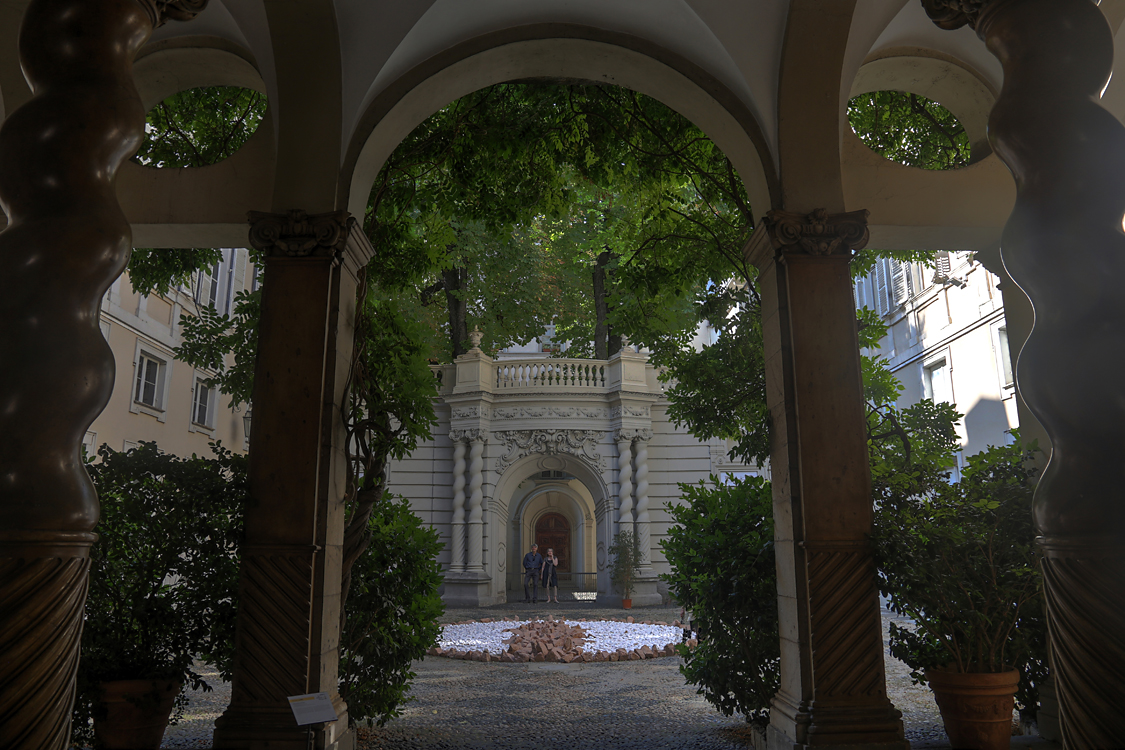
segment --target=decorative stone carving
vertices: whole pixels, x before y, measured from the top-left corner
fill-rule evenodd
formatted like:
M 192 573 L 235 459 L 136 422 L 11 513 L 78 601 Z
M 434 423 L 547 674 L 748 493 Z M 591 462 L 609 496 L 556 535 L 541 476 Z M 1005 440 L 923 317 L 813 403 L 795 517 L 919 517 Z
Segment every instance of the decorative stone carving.
M 502 574 L 506 569 L 506 555 L 507 551 L 505 542 L 500 542 L 497 548 L 497 568 Z
M 620 405 L 611 408 L 609 415 L 612 420 L 624 416 L 644 418 L 650 418 L 651 414 L 650 406 L 630 406 Z
M 338 260 L 342 257 L 349 231 L 358 226 L 348 212 L 342 211 L 311 215 L 300 209 L 293 209 L 284 214 L 249 211 L 248 216 L 251 227 L 249 235 L 250 244 L 268 257 L 297 258 L 327 258 Z
M 139 4 L 144 8 L 154 28 L 160 27 L 169 20 L 180 21 L 191 21 L 206 8 L 208 0 L 138 0 Z
M 450 551 L 451 555 L 449 571 L 458 572 L 464 570 L 464 526 L 465 522 L 466 478 L 465 474 L 466 464 L 465 456 L 466 450 L 465 442 L 458 433 L 464 431 L 453 431 L 450 436 L 453 441 L 452 494 L 452 513 Z
M 469 439 L 470 453 L 468 465 L 467 510 L 467 525 L 468 537 L 466 565 L 466 571 L 483 572 L 483 452 L 487 436 L 482 430 L 465 430 L 474 434 Z
M 769 211 L 762 223 L 774 248 L 786 252 L 796 252 L 819 256 L 838 255 L 848 255 L 866 245 L 869 238 L 867 219 L 869 213 L 866 209 L 840 214 L 829 214 L 823 209 L 817 209 L 807 215 L 779 210 Z
M 537 430 L 496 431 L 494 436 L 505 444 L 506 453 L 496 460 L 496 471 L 502 471 L 519 459 L 535 453 L 552 454 L 567 454 L 579 459 L 594 467 L 600 472 L 605 470 L 605 460 L 597 450 L 598 443 L 602 435 L 601 431 L 591 430 L 549 429 Z
M 652 430 L 648 428 L 622 428 L 615 431 L 614 438 L 615 442 L 620 442 L 624 440 L 633 441 L 637 440 L 646 441 L 650 440 L 653 434 Z
M 961 27 L 967 24 L 975 30 L 981 11 L 993 0 L 922 0 L 922 4 L 927 14 L 936 25 L 945 30 L 953 30 Z
M 452 417 L 456 419 L 464 419 L 471 418 L 488 417 L 488 412 L 487 407 L 472 406 L 462 407 L 454 406 L 451 410 Z
M 480 428 L 466 428 L 464 429 L 456 429 L 450 431 L 450 438 L 455 444 L 461 442 L 461 443 L 470 442 L 477 440 L 487 440 L 488 434 L 487 430 Z
M 543 418 L 550 417 L 571 418 L 606 419 L 610 414 L 606 409 L 595 407 L 575 407 L 544 406 L 540 407 L 501 407 L 492 409 L 492 418 L 504 420 L 522 418 Z
M 483 339 L 483 333 L 477 329 L 474 329 L 469 335 L 471 346 L 471 351 L 480 352 L 480 345 Z

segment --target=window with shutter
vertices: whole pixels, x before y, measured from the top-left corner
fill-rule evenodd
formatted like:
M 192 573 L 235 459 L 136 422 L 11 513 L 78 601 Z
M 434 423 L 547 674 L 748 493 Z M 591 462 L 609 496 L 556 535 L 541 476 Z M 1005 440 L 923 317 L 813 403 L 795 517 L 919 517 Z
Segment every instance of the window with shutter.
M 889 313 L 888 294 L 888 284 L 886 263 L 886 259 L 880 259 L 876 262 L 875 271 L 876 312 L 880 315 L 885 315 Z
M 893 286 L 893 295 L 890 307 L 892 310 L 905 303 L 908 297 L 907 276 L 905 264 L 899 261 L 893 260 L 889 260 Z
M 947 251 L 938 251 L 935 255 L 935 263 L 936 267 L 935 280 L 944 280 L 949 278 L 951 271 L 951 264 L 950 253 Z
M 209 427 L 211 426 L 210 413 L 210 404 L 213 396 L 212 389 L 207 387 L 202 379 L 196 379 L 195 392 L 193 402 L 192 418 L 193 422 L 199 425 Z
M 136 376 L 134 401 L 156 409 L 163 409 L 163 387 L 165 363 L 143 352 L 138 358 Z

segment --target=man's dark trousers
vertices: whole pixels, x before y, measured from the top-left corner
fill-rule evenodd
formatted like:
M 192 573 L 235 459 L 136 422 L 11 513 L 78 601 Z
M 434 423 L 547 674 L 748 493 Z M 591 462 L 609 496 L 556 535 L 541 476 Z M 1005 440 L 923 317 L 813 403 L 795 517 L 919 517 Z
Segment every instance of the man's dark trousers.
M 524 591 L 525 593 L 525 602 L 529 600 L 528 583 L 531 582 L 533 587 L 534 595 L 533 601 L 537 603 L 538 593 L 539 571 L 529 569 L 525 569 Z

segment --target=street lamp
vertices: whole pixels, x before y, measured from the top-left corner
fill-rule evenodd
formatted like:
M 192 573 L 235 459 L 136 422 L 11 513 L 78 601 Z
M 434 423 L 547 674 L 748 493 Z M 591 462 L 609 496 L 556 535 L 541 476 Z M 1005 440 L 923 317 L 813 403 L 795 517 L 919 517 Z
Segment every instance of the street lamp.
M 244 433 L 247 440 L 250 438 L 251 430 L 251 421 L 252 417 L 251 413 L 251 409 L 248 405 L 246 412 L 242 418 L 244 426 Z

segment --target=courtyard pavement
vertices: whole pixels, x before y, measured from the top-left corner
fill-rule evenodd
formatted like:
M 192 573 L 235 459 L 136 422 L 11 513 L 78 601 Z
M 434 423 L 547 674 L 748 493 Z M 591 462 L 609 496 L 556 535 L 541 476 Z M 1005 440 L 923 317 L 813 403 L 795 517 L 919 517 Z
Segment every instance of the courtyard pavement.
M 749 747 L 752 737 L 740 716 L 724 717 L 703 700 L 679 673 L 680 657 L 667 657 L 649 661 L 578 664 L 535 663 L 519 664 L 484 663 L 429 657 L 412 666 L 417 674 L 404 714 L 383 727 L 361 727 L 359 747 L 365 750 L 483 748 L 532 750 L 605 749 L 610 750 L 680 748 L 714 750 Z M 907 737 L 918 750 L 950 748 L 929 688 L 912 685 L 906 665 L 887 656 L 887 682 L 891 699 L 902 712 Z M 448 609 L 441 623 L 503 616 L 583 619 L 618 618 L 631 614 L 635 619 L 671 622 L 681 616 L 679 607 L 638 608 L 630 611 L 601 607 L 589 602 L 563 602 L 557 605 L 504 604 L 493 607 Z M 162 748 L 209 748 L 213 723 L 229 699 L 229 685 L 222 684 L 213 693 L 194 693 L 185 722 L 168 729 Z M 1013 748 L 1047 750 L 1058 747 L 1035 737 L 1013 737 Z M 883 611 L 884 638 L 894 614 Z

